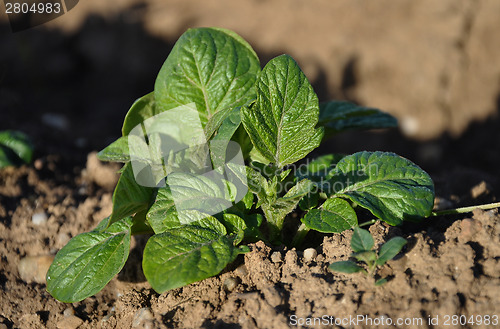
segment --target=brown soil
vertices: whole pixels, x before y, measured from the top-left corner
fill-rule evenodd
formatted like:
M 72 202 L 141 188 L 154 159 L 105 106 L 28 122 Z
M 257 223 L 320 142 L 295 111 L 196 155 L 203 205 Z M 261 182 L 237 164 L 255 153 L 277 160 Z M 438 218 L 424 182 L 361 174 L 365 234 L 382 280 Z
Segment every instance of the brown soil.
M 418 224 L 407 223 L 397 228 L 376 224 L 370 228 L 379 244 L 397 234 L 410 240 L 402 253 L 379 272 L 390 280 L 380 288 L 361 274 L 345 275 L 332 273 L 326 268 L 332 262 L 348 258 L 350 233 L 322 236 L 309 233 L 318 256 L 306 262 L 301 251 L 257 243 L 219 276 L 159 295 L 146 283 L 141 271 L 141 252 L 147 237 L 135 236 L 129 262 L 102 292 L 79 303 L 63 304 L 53 299 L 45 290 L 44 273 L 54 254 L 73 236 L 90 229 L 111 212 L 111 198 L 117 167 L 101 164 L 92 152 L 100 149 L 119 136 L 122 119 L 133 100 L 153 89 L 154 78 L 173 43 L 187 26 L 216 25 L 234 29 L 254 45 L 263 62 L 284 51 L 296 57 L 321 97 L 349 99 L 388 110 L 400 119 L 403 130 L 343 134 L 313 154 L 332 152 L 351 153 L 362 149 L 393 151 L 411 159 L 430 173 L 435 181 L 438 206 L 446 208 L 499 201 L 500 197 L 500 134 L 498 118 L 500 107 L 498 21 L 498 1 L 408 1 L 390 2 L 314 1 L 314 5 L 290 0 L 250 1 L 236 5 L 234 1 L 208 1 L 160 0 L 107 2 L 87 0 L 59 19 L 28 31 L 12 34 L 0 15 L 0 42 L 0 129 L 19 129 L 28 133 L 36 143 L 35 161 L 27 167 L 0 169 L 0 328 L 289 328 L 297 321 L 328 315 L 340 320 L 361 315 L 376 319 L 384 318 L 423 319 L 421 324 L 395 326 L 401 328 L 495 328 L 474 324 L 445 326 L 446 315 L 500 316 L 500 216 L 496 210 L 428 219 Z M 375 327 L 361 323 L 358 327 Z M 347 323 L 342 328 L 355 327 Z

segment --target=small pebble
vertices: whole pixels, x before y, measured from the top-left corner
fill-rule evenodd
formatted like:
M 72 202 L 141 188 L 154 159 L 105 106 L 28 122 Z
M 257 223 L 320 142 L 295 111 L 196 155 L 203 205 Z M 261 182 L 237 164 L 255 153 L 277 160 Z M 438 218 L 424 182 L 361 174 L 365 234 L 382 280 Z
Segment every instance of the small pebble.
M 62 233 L 62 232 L 57 235 L 57 243 L 62 246 L 66 245 L 69 241 L 70 240 L 70 236 L 66 233 Z
M 48 218 L 47 219 L 47 214 L 46 216 L 45 212 L 37 212 L 32 215 L 32 221 L 34 225 L 41 225 L 46 223 Z
M 84 321 L 76 316 L 72 315 L 68 316 L 66 316 L 56 324 L 57 328 L 60 329 L 75 329 L 79 327 Z
M 273 263 L 277 263 L 282 262 L 282 254 L 280 252 L 276 251 L 271 254 L 271 260 Z
M 67 118 L 63 115 L 55 113 L 46 113 L 44 114 L 43 114 L 41 119 L 42 123 L 49 127 L 58 129 L 64 131 L 65 131 L 69 129 L 69 122 Z
M 316 257 L 317 256 L 317 252 L 316 249 L 312 248 L 307 248 L 309 249 L 305 249 L 303 253 L 304 260 L 307 262 L 313 261 Z
M 73 316 L 74 314 L 74 309 L 70 307 L 66 308 L 63 312 L 63 315 L 66 317 Z
M 248 271 L 245 264 L 241 264 L 243 265 L 238 266 L 235 271 L 238 276 L 242 277 L 247 275 L 248 273 Z
M 32 282 L 41 283 L 46 283 L 46 275 L 49 268 L 53 261 L 54 257 L 53 255 L 43 255 L 39 256 L 27 256 L 20 260 L 18 267 L 18 271 L 20 276 L 22 280 L 28 283 Z
M 153 321 L 154 317 L 150 308 L 145 307 L 138 310 L 134 315 L 132 323 L 132 328 L 136 328 L 140 327 L 145 328 L 152 328 L 151 322 Z
M 40 159 L 36 159 L 33 164 L 35 168 L 35 169 L 40 170 L 43 168 L 43 161 Z
M 229 277 L 224 281 L 223 285 L 224 289 L 229 292 L 233 291 L 237 286 L 239 282 L 237 278 Z

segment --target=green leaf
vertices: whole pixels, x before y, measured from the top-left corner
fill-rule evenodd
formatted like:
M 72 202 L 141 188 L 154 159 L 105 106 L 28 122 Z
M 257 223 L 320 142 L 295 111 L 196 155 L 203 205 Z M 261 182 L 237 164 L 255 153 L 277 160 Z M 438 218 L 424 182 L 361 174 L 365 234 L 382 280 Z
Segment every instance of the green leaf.
M 159 188 L 157 193 L 156 200 L 147 213 L 146 218 L 156 234 L 172 228 L 177 227 L 197 221 L 209 215 L 213 215 L 219 213 L 233 205 L 233 193 L 230 193 L 229 187 L 224 181 L 215 179 L 200 175 L 195 175 L 188 173 L 172 173 L 167 178 L 168 187 L 163 188 Z
M 102 150 L 97 154 L 98 159 L 102 161 L 127 162 L 131 161 L 130 160 L 130 153 L 128 144 L 128 140 L 129 136 L 122 136 Z
M 356 273 L 362 271 L 364 269 L 352 261 L 340 261 L 330 264 L 328 268 L 333 271 L 338 272 L 351 274 L 352 273 Z
M 229 234 L 242 232 L 242 238 L 247 238 L 255 241 L 262 238 L 259 228 L 262 223 L 262 216 L 259 214 L 247 215 L 243 216 L 243 218 L 238 215 L 229 213 L 224 213 L 222 216 L 222 222 L 227 229 Z M 241 241 L 236 241 L 236 244 L 240 242 Z
M 212 136 L 227 116 L 234 108 L 242 106 L 255 97 L 254 86 L 257 75 L 260 70 L 259 60 L 250 45 L 234 32 L 219 28 L 197 28 L 187 30 L 178 40 L 159 72 L 155 85 L 154 95 L 158 109 L 164 111 L 194 102 L 198 111 L 202 125 L 207 125 L 206 134 L 207 140 Z
M 389 260 L 393 259 L 401 250 L 407 243 L 407 240 L 401 237 L 394 237 L 381 246 L 378 255 L 377 265 L 383 265 Z
M 345 157 L 337 164 L 330 186 L 330 195 L 348 198 L 362 207 L 367 209 L 380 219 L 392 225 L 398 225 L 404 220 L 417 220 L 429 216 L 432 210 L 434 199 L 434 183 L 428 174 L 412 162 L 393 153 L 375 152 L 368 152 L 364 151 Z
M 258 201 L 255 207 L 260 207 L 264 203 L 268 204 L 273 203 L 276 198 L 276 191 L 275 187 L 269 185 L 269 183 L 263 175 L 257 170 L 251 167 L 246 167 L 247 177 L 247 181 L 249 190 L 257 196 Z M 229 168 L 233 168 L 230 165 Z
M 380 278 L 382 279 L 378 279 L 375 283 L 375 286 L 381 286 L 388 282 L 387 278 Z
M 325 233 L 340 233 L 353 227 L 357 226 L 357 217 L 354 210 L 347 201 L 336 198 L 333 198 L 326 200 L 320 209 L 312 209 L 300 220 L 310 229 Z
M 142 123 L 147 119 L 156 115 L 161 112 L 156 108 L 155 104 L 154 93 L 152 92 L 135 101 L 127 113 L 122 127 L 122 132 L 123 136 L 127 136 L 136 126 Z
M 396 118 L 375 108 L 364 107 L 345 101 L 331 101 L 329 102 L 320 104 L 319 125 L 325 127 L 325 132 L 327 136 L 343 131 L 357 129 L 375 129 L 397 127 L 398 123 Z
M 135 101 L 126 115 L 122 129 L 123 136 L 115 141 L 98 153 L 98 158 L 102 161 L 129 162 L 131 160 L 130 157 L 129 143 L 134 143 L 139 146 L 135 148 L 135 151 L 143 151 L 142 158 L 139 158 L 140 154 L 136 154 L 134 155 L 137 160 L 149 163 L 151 162 L 150 157 L 149 148 L 145 141 L 142 140 L 137 136 L 129 134 L 135 127 L 142 124 L 147 119 L 160 113 L 155 106 L 154 96 L 153 91 Z
M 310 193 L 306 195 L 299 201 L 299 205 L 300 209 L 304 211 L 308 211 L 318 206 L 319 199 L 319 195 L 318 191 L 312 191 Z
M 27 135 L 19 131 L 8 130 L 0 132 L 0 168 L 19 165 L 23 163 L 27 164 L 31 162 L 34 148 L 32 143 Z
M 365 262 L 365 263 L 370 265 L 374 263 L 377 259 L 377 255 L 375 251 L 371 250 L 366 250 L 362 251 L 353 253 L 352 257 L 356 258 L 359 261 Z
M 198 226 L 186 225 L 178 228 L 167 230 L 150 238 L 147 243 L 144 251 L 143 266 L 144 273 L 151 286 L 159 293 L 189 284 L 218 274 L 229 263 L 233 261 L 240 252 L 226 235 L 226 231 Z
M 228 148 L 228 144 L 229 144 L 232 137 L 240 125 L 241 121 L 240 108 L 238 107 L 231 111 L 231 112 L 222 123 L 217 131 L 217 133 L 212 139 L 210 143 L 210 149 L 213 166 L 215 168 L 220 168 L 225 165 L 227 153 L 230 155 L 236 151 L 240 151 L 239 145 L 237 148 L 233 146 Z M 232 145 L 237 145 L 236 143 L 232 142 Z
M 131 163 L 126 163 L 113 194 L 113 208 L 110 223 L 113 223 L 123 218 L 148 209 L 154 197 L 156 189 L 139 185 L 135 179 Z
M 353 235 L 351 241 L 351 247 L 354 252 L 357 253 L 365 251 L 371 251 L 374 245 L 374 241 L 372 236 L 371 235 L 367 230 L 357 227 L 355 227 L 353 231 Z
M 283 197 L 276 199 L 276 201 L 269 203 L 263 203 L 261 207 L 268 222 L 268 226 L 270 231 L 270 239 L 274 242 L 278 242 L 278 237 L 281 231 L 285 217 L 294 210 L 301 199 L 313 190 L 315 186 L 311 181 L 304 179 L 291 188 Z
M 111 225 L 108 229 L 102 231 L 97 230 L 77 235 L 64 247 L 58 252 L 47 274 L 47 290 L 54 298 L 67 303 L 77 302 L 95 294 L 103 288 L 123 267 L 129 255 L 130 243 L 130 228 L 133 220 L 129 217 Z M 107 226 L 106 222 L 101 228 Z
M 323 135 L 323 129 L 315 129 L 318 119 L 319 110 L 317 97 L 306 77 L 294 60 L 289 55 L 282 55 L 271 60 L 264 68 L 257 81 L 257 102 L 251 106 L 242 108 L 242 122 L 253 144 L 263 157 L 272 162 L 279 168 L 297 161 L 301 159 L 319 145 Z

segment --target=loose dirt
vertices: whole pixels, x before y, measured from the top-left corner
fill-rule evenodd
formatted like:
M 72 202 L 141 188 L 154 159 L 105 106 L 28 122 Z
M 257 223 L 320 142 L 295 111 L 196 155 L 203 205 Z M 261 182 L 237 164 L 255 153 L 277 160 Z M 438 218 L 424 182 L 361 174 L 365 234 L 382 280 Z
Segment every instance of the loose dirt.
M 323 236 L 310 233 L 309 252 L 257 243 L 220 275 L 160 295 L 153 291 L 142 274 L 141 255 L 147 236 L 134 237 L 130 258 L 122 271 L 100 293 L 75 304 L 62 304 L 45 292 L 44 274 L 53 256 L 71 238 L 90 229 L 111 212 L 112 192 L 118 167 L 100 163 L 94 154 L 119 136 L 122 121 L 132 101 L 154 89 L 154 79 L 177 37 L 188 27 L 219 26 L 235 30 L 254 46 L 263 64 L 276 55 L 288 53 L 295 57 L 319 94 L 320 100 L 345 99 L 387 110 L 399 119 L 402 130 L 345 133 L 334 138 L 310 156 L 334 152 L 351 153 L 362 150 L 392 151 L 409 158 L 430 173 L 436 184 L 437 207 L 448 208 L 493 202 L 500 200 L 500 121 L 500 75 L 498 34 L 500 2 L 487 0 L 399 1 L 273 1 L 124 0 L 111 2 L 83 0 L 67 14 L 43 26 L 12 35 L 3 12 L 0 19 L 0 129 L 19 129 L 29 134 L 36 146 L 35 161 L 27 167 L 0 169 L 0 329 L 151 328 L 289 328 L 313 320 L 302 327 L 319 328 L 317 317 L 342 322 L 338 328 L 376 327 L 365 322 L 355 326 L 348 320 L 361 316 L 376 321 L 404 319 L 409 322 L 396 328 L 494 328 L 492 315 L 500 316 L 500 216 L 496 210 L 433 218 L 395 228 L 376 223 L 370 229 L 379 244 L 397 235 L 410 241 L 401 254 L 379 272 L 390 281 L 379 288 L 361 274 L 346 275 L 329 272 L 328 264 L 350 257 L 350 233 Z M 454 314 L 473 321 L 462 326 L 453 322 Z
M 436 328 L 428 324 L 430 319 L 437 319 L 442 325 L 448 316 L 498 315 L 500 300 L 500 216 L 496 210 L 476 211 L 468 216 L 432 218 L 419 225 L 412 224 L 397 228 L 378 223 L 369 227 L 378 245 L 396 235 L 406 237 L 409 242 L 400 255 L 381 270 L 380 274 L 389 278 L 389 283 L 376 288 L 372 279 L 359 274 L 348 275 L 333 273 L 326 268 L 331 262 L 347 259 L 351 252 L 349 245 L 351 233 L 329 235 L 319 240 L 315 248 L 319 254 L 305 261 L 302 250 L 268 246 L 260 242 L 251 245 L 251 251 L 240 258 L 220 275 L 160 295 L 152 290 L 141 273 L 141 253 L 147 237 L 135 236 L 130 258 L 122 272 L 100 293 L 79 303 L 63 304 L 53 299 L 46 291 L 42 277 L 50 261 L 50 257 L 72 237 L 93 227 L 111 211 L 111 193 L 97 185 L 100 170 L 109 171 L 111 167 L 95 164 L 95 154 L 91 154 L 86 164 L 97 172 L 89 176 L 84 168 L 71 185 L 47 178 L 50 168 L 58 171 L 58 161 L 48 159 L 37 168 L 31 167 L 0 170 L 0 196 L 1 200 L 0 245 L 1 263 L 0 280 L 0 322 L 8 328 L 268 328 L 285 328 L 308 321 L 347 321 L 350 317 L 365 316 L 365 321 L 404 319 L 413 323 L 404 328 Z M 18 273 L 26 261 L 36 264 L 27 274 Z M 484 182 L 470 190 L 469 195 L 485 193 Z M 33 223 L 33 214 L 46 214 L 46 223 Z M 359 327 L 372 327 L 366 322 L 360 322 Z M 486 326 L 469 325 L 468 327 L 481 328 Z M 459 324 L 449 328 L 461 328 Z

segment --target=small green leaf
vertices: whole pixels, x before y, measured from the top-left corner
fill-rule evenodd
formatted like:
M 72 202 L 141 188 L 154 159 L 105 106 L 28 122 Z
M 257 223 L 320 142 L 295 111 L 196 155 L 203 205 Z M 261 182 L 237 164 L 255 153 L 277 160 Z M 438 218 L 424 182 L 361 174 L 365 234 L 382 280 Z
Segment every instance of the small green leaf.
M 432 210 L 434 201 L 434 183 L 428 174 L 412 162 L 393 153 L 375 152 L 365 152 L 356 153 L 345 157 L 337 164 L 331 182 L 329 194 L 339 197 L 346 197 L 360 206 L 367 209 L 380 219 L 392 225 L 398 225 L 404 220 L 417 220 L 429 216 Z
M 261 239 L 262 236 L 258 228 L 259 228 L 262 222 L 262 217 L 260 214 L 248 215 L 243 216 L 243 218 L 235 214 L 226 213 L 222 215 L 222 222 L 228 230 L 228 234 L 241 232 L 243 233 L 241 239 L 245 238 L 253 240 Z M 236 241 L 236 245 L 237 244 L 242 241 L 241 241 Z
M 244 206 L 242 207 L 246 210 L 250 210 L 252 208 L 254 200 L 254 194 L 249 190 L 247 193 L 239 203 L 240 204 Z
M 308 211 L 318 206 L 319 198 L 319 194 L 318 192 L 313 190 L 308 194 L 303 197 L 299 202 L 299 208 L 304 211 Z
M 401 250 L 407 243 L 407 240 L 401 237 L 394 237 L 381 246 L 378 257 L 377 264 L 378 265 L 383 265 L 389 260 L 393 259 Z
M 260 207 L 264 203 L 270 204 L 275 201 L 276 196 L 276 192 L 274 188 L 270 186 L 268 181 L 266 179 L 259 171 L 254 169 L 250 167 L 246 167 L 247 175 L 248 189 L 252 192 L 257 196 L 258 200 L 256 207 Z M 228 167 L 231 168 L 231 166 Z
M 353 227 L 357 226 L 357 217 L 354 210 L 347 201 L 336 198 L 332 198 L 327 200 L 326 200 L 320 209 L 313 209 L 309 211 L 301 221 L 310 229 L 325 233 L 340 233 Z
M 263 203 L 261 206 L 267 220 L 271 241 L 275 243 L 279 243 L 279 235 L 280 235 L 285 217 L 294 210 L 301 199 L 315 188 L 315 186 L 311 181 L 304 179 L 291 188 L 283 197 L 277 199 L 271 203 Z
M 358 227 L 354 227 L 353 235 L 351 241 L 351 247 L 354 252 L 358 253 L 364 251 L 369 251 L 373 248 L 374 244 L 374 242 L 373 238 L 370 233 L 366 230 Z
M 142 123 L 147 119 L 156 115 L 161 112 L 155 107 L 154 93 L 152 92 L 135 101 L 127 113 L 122 127 L 122 132 L 123 136 L 127 136 L 136 126 Z
M 145 187 L 140 185 L 136 182 L 131 164 L 126 163 L 113 194 L 113 208 L 110 223 L 113 223 L 123 218 L 148 209 L 154 197 L 155 188 Z
M 283 197 L 276 199 L 276 201 L 271 203 L 264 203 L 262 206 L 262 210 L 263 210 L 267 220 L 278 226 L 280 230 L 285 216 L 294 210 L 300 200 L 314 188 L 314 184 L 308 180 L 304 179 L 292 187 Z
M 380 278 L 382 279 L 378 279 L 375 283 L 375 286 L 381 286 L 387 283 L 388 282 L 387 278 Z
M 97 230 L 77 235 L 64 247 L 58 252 L 47 274 L 47 289 L 50 294 L 60 301 L 68 303 L 77 302 L 95 294 L 103 288 L 123 267 L 129 255 L 132 219 L 129 217 L 113 224 L 103 231 Z M 99 225 L 101 230 L 107 225 L 108 219 L 104 225 Z
M 362 271 L 364 269 L 352 261 L 340 261 L 330 264 L 328 268 L 333 271 L 338 272 L 351 274 L 352 273 L 356 273 Z
M 203 126 L 210 122 L 209 131 L 206 130 L 207 141 L 235 107 L 242 106 L 255 97 L 254 86 L 257 75 L 261 69 L 257 56 L 249 44 L 234 32 L 219 28 L 197 28 L 188 30 L 179 38 L 162 67 L 159 73 L 155 84 L 154 95 L 158 109 L 164 111 L 194 102 Z
M 343 131 L 357 129 L 376 129 L 393 127 L 397 127 L 398 123 L 394 117 L 377 109 L 360 106 L 346 101 L 332 101 L 320 104 L 319 125 L 325 127 L 326 137 Z
M 352 257 L 356 258 L 359 261 L 365 262 L 367 264 L 373 264 L 377 259 L 377 255 L 375 251 L 371 250 L 364 250 L 366 251 L 362 251 L 353 253 Z
M 225 165 L 229 142 L 241 123 L 240 108 L 238 107 L 231 111 L 231 112 L 222 123 L 217 131 L 217 133 L 212 139 L 210 143 L 210 149 L 213 166 L 215 168 L 219 168 Z M 229 151 L 235 151 L 230 148 Z M 239 146 L 237 151 L 240 151 Z
M 34 148 L 32 143 L 27 135 L 19 131 L 8 130 L 0 132 L 0 168 L 11 166 L 16 166 L 24 163 L 27 164 L 31 162 Z
M 251 106 L 242 108 L 242 122 L 253 144 L 263 157 L 275 164 L 279 168 L 297 161 L 304 157 L 315 148 L 318 147 L 323 135 L 323 129 L 315 129 L 318 119 L 319 110 L 317 97 L 312 87 L 296 62 L 289 55 L 282 55 L 271 60 L 264 68 L 257 81 L 257 101 Z
M 143 266 L 144 273 L 151 286 L 159 293 L 189 284 L 218 274 L 226 265 L 234 260 L 240 251 L 225 234 L 227 232 L 204 227 L 187 225 L 175 229 L 167 230 L 150 238 L 147 243 L 144 251 Z

